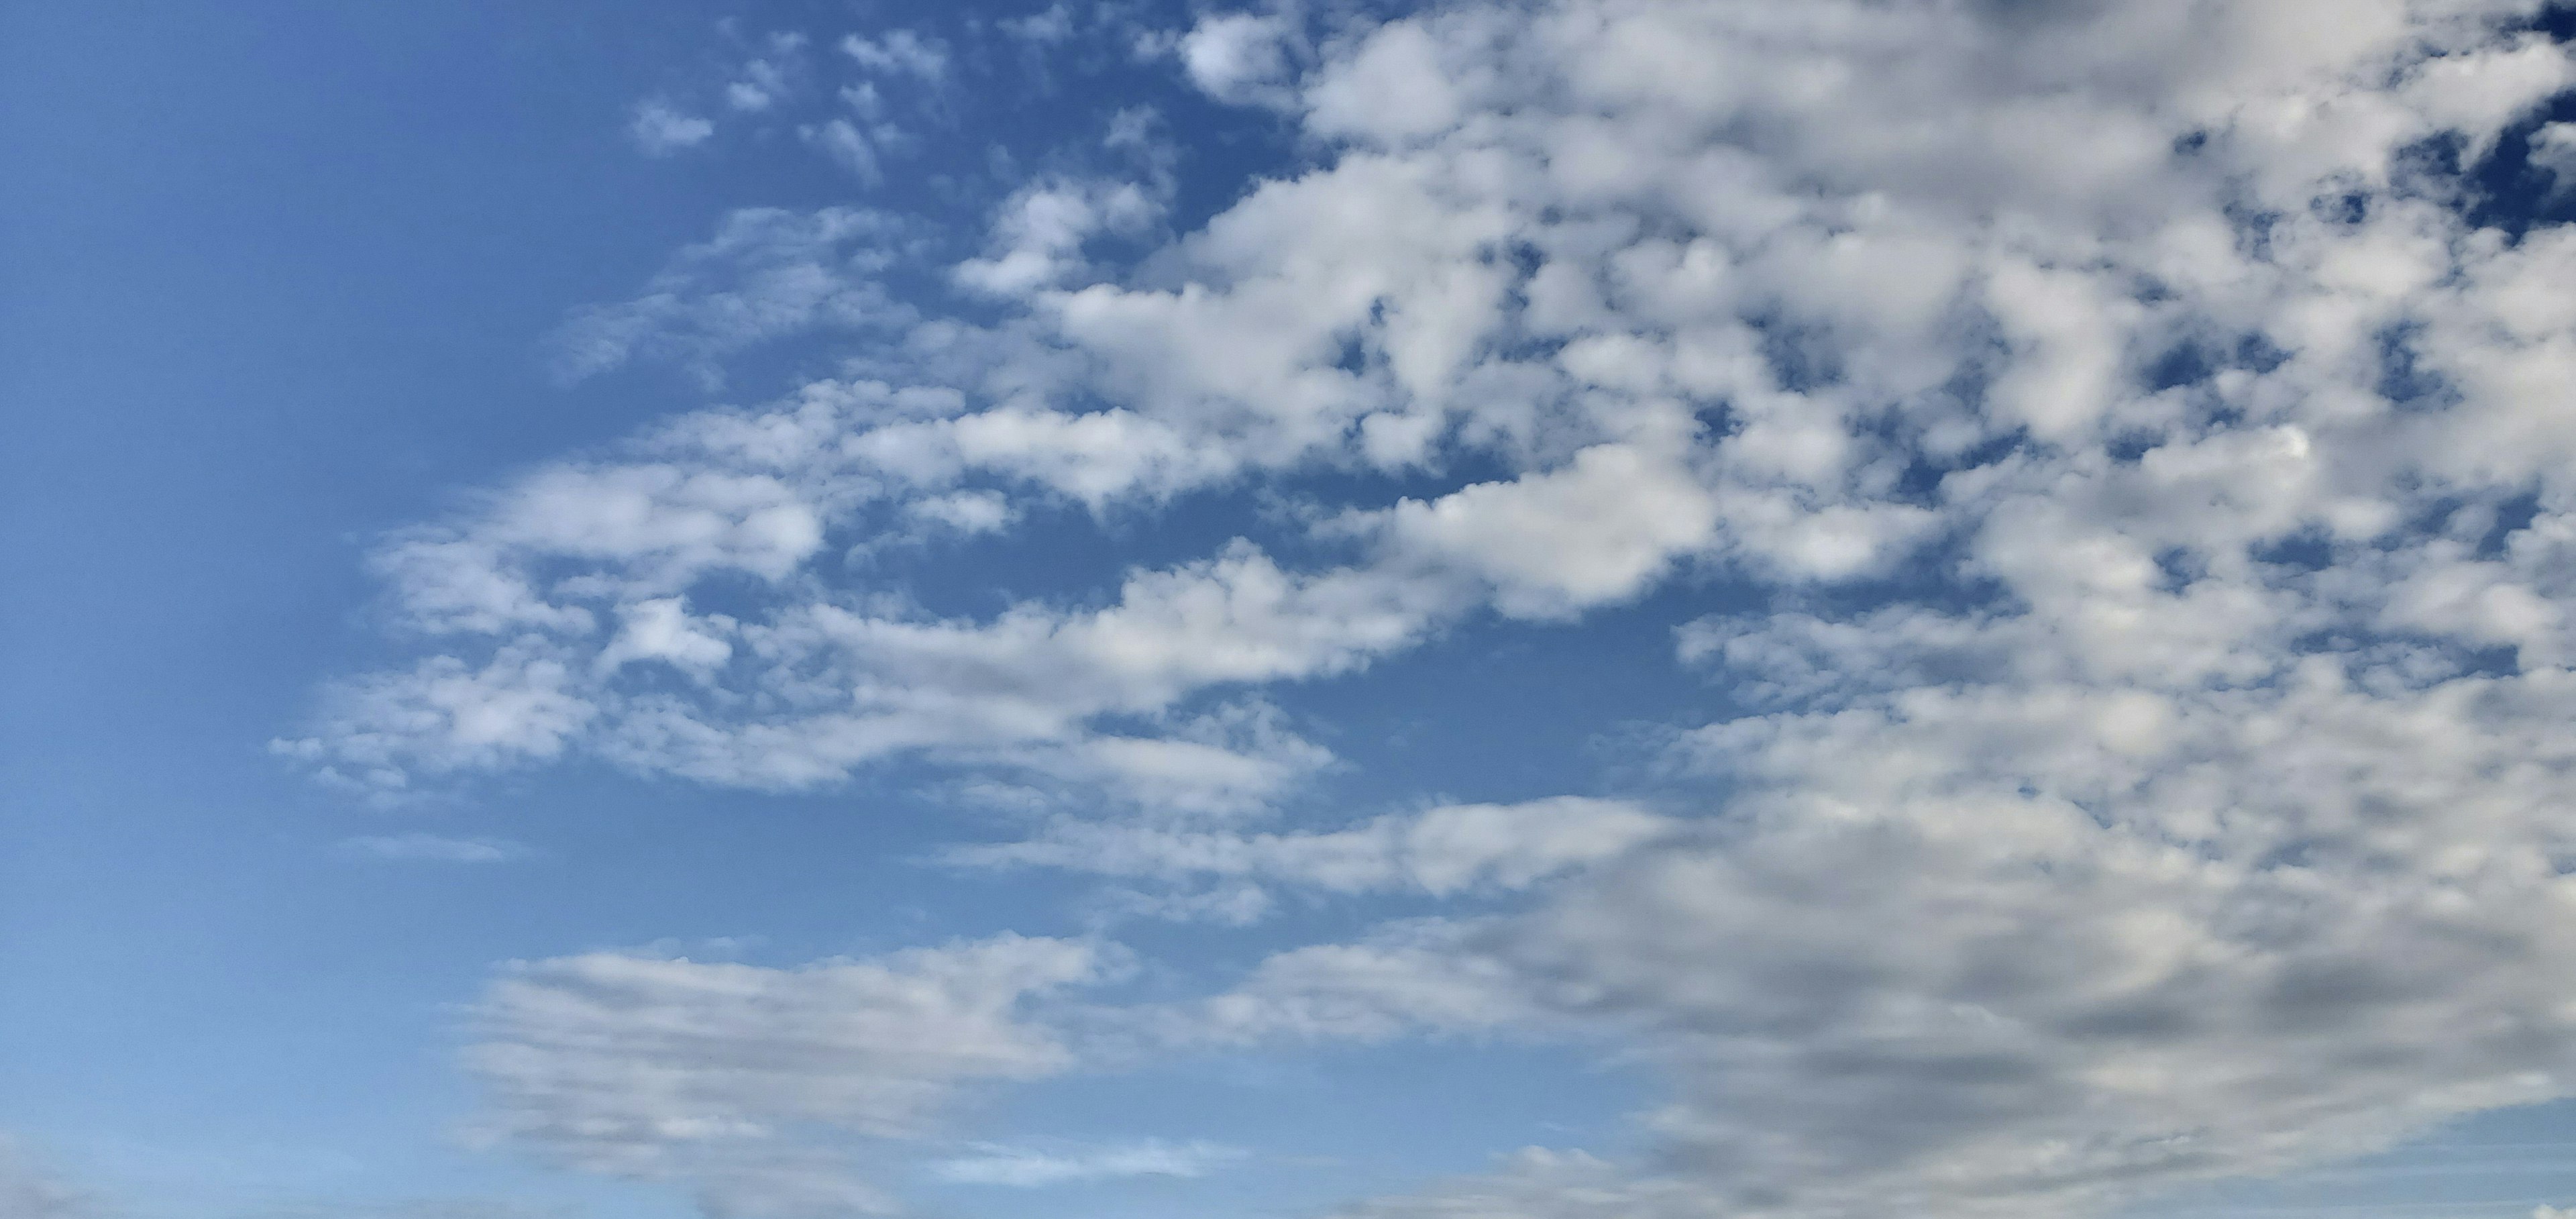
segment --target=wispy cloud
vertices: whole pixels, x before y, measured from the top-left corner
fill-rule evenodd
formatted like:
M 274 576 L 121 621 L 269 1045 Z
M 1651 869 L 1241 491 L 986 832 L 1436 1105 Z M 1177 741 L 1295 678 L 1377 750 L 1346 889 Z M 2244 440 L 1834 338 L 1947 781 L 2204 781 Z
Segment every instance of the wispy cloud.
M 525 845 L 506 839 L 483 837 L 461 838 L 417 832 L 396 835 L 353 837 L 340 842 L 340 850 L 375 859 L 472 864 L 501 863 L 524 858 L 532 852 Z
M 1045 1150 L 990 1144 L 977 1144 L 975 1154 L 933 1162 L 929 1170 L 939 1179 L 954 1183 L 1028 1188 L 1148 1176 L 1187 1178 L 1203 1177 L 1223 1164 L 1245 1157 L 1243 1150 L 1201 1141 L 1178 1143 L 1148 1140 L 1122 1145 Z
M 705 118 L 682 113 L 663 100 L 648 100 L 635 105 L 627 130 L 629 137 L 641 151 L 651 156 L 664 156 L 700 145 L 714 135 L 714 123 Z

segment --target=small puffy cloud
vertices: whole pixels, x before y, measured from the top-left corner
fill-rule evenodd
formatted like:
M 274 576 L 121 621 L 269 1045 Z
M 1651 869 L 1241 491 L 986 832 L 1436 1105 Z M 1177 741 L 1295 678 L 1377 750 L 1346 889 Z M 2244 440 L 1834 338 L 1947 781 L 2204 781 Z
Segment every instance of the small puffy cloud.
M 613 669 L 634 661 L 659 661 L 687 671 L 702 672 L 724 664 L 732 655 L 732 646 L 723 636 L 735 627 L 731 619 L 720 616 L 693 619 L 680 597 L 646 599 L 621 609 L 622 627 L 593 663 L 601 669 Z
M 809 125 L 799 129 L 800 137 L 863 182 L 874 184 L 883 181 L 884 172 L 877 137 L 846 118 L 834 118 L 817 125 Z M 844 91 L 844 95 L 865 114 L 874 108 L 874 92 L 867 91 Z
M 777 55 L 748 61 L 741 67 L 739 78 L 726 85 L 725 96 L 728 106 L 737 112 L 754 113 L 769 111 L 796 90 L 801 61 L 799 42 L 775 44 Z
M 1239 1149 L 1203 1141 L 1173 1142 L 1147 1140 L 1125 1145 L 1040 1149 L 990 1144 L 976 1145 L 973 1154 L 934 1162 L 929 1171 L 938 1179 L 954 1183 L 1030 1188 L 1138 1177 L 1198 1178 L 1246 1154 Z
M 388 860 L 478 864 L 507 862 L 523 858 L 529 854 L 527 846 L 510 840 L 486 837 L 462 838 L 416 832 L 396 835 L 352 837 L 338 844 L 342 850 L 365 857 Z
M 913 501 L 905 506 L 906 514 L 920 521 L 965 534 L 991 533 L 1004 529 L 1016 519 L 1017 512 L 1005 496 L 992 491 L 965 491 Z
M 2533 132 L 2529 140 L 2529 157 L 2533 166 L 2546 172 L 2553 180 L 2552 194 L 2562 196 L 2576 193 L 2576 122 L 2559 122 L 2545 125 Z
M 431 657 L 408 670 L 377 675 L 333 690 L 316 736 L 273 741 L 275 752 L 319 764 L 324 776 L 384 792 L 401 791 L 413 772 L 437 774 L 463 769 L 488 769 L 555 757 L 598 712 L 597 706 L 574 691 L 575 674 L 541 647 L 521 644 L 506 647 L 478 667 L 454 657 Z
M 662 100 L 647 100 L 636 105 L 627 128 L 628 135 L 638 148 L 649 156 L 665 156 L 697 146 L 707 141 L 714 133 L 714 123 L 706 118 L 684 114 Z
M 1453 126 L 1466 116 L 1472 90 L 1443 59 L 1447 48 L 1418 22 L 1397 22 L 1374 33 L 1356 53 L 1337 59 L 1316 74 L 1306 91 L 1310 127 L 1322 132 L 1397 140 L 1428 135 Z M 1190 60 L 1195 77 L 1199 61 Z
M 1280 97 L 1291 67 L 1292 45 L 1298 31 L 1283 17 L 1266 14 L 1232 13 L 1205 16 L 1179 41 L 1178 50 L 1184 69 L 1194 85 L 1218 100 L 1240 103 L 1267 101 Z
M 988 255 L 959 263 L 951 273 L 959 284 L 980 293 L 1001 297 L 1023 296 L 1043 288 L 1052 288 L 1084 265 L 1080 252 L 1088 240 L 1101 231 L 1135 233 L 1160 217 L 1163 205 L 1148 190 L 1127 182 L 1083 182 L 1056 180 L 1024 187 L 1005 203 L 995 221 Z

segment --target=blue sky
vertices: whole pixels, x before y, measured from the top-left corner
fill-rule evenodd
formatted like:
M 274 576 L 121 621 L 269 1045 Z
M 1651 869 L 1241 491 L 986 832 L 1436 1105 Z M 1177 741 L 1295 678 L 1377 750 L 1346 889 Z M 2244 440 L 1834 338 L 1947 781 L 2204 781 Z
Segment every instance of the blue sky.
M 0 1213 L 39 1219 L 1033 1216 L 2521 1215 L 2575 1201 L 2576 903 L 2576 648 L 2576 70 L 2568 11 L 2516 0 L 1805 4 L 1599 0 L 1431 5 L 301 4 L 0 6 L 0 402 L 6 403 L 0 849 Z

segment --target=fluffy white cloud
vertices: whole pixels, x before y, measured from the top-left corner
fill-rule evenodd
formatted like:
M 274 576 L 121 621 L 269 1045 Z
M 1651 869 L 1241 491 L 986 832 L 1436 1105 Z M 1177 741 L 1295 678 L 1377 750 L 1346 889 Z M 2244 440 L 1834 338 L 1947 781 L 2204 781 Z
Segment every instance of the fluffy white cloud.
M 1244 103 L 1285 97 L 1296 27 L 1289 18 L 1276 14 L 1230 13 L 1207 16 L 1178 40 L 1177 50 L 1188 77 L 1201 89 L 1220 100 Z
M 1137 232 L 1161 217 L 1162 203 L 1153 189 L 1130 182 L 1091 182 L 1049 181 L 1021 189 L 1004 206 L 994 226 L 994 249 L 984 257 L 957 264 L 952 273 L 958 283 L 978 292 L 1001 297 L 1023 297 L 1038 289 L 1055 286 L 1084 265 L 1080 253 L 1085 242 L 1101 231 Z
M 468 1056 L 491 1096 L 476 1137 L 526 1148 L 566 1165 L 633 1178 L 690 1181 L 721 1215 L 798 1217 L 880 1213 L 892 1205 L 863 1175 L 847 1139 L 908 1140 L 930 1134 L 960 1090 L 977 1084 L 1044 1077 L 1071 1065 L 1071 1051 L 1027 1010 L 1061 989 L 1098 981 L 1115 962 L 1098 947 L 1076 942 L 1008 937 L 784 970 L 609 952 L 519 964 L 494 983 L 474 1012 L 483 1037 Z
M 2533 164 L 2552 176 L 2554 193 L 2561 195 L 2576 193 L 2576 122 L 2561 122 L 2544 125 L 2530 136 L 2530 158 Z

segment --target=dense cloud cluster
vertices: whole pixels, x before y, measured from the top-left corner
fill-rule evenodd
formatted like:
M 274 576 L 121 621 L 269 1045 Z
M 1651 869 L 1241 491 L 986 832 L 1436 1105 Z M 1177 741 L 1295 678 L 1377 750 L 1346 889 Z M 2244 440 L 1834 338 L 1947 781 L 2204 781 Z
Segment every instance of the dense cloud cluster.
M 1356 1213 L 1495 1217 L 2069 1215 L 2193 1179 L 2257 1173 L 2371 1149 L 2460 1113 L 2576 1093 L 2576 744 L 2575 226 L 2491 216 L 2495 184 L 2562 201 L 2576 174 L 2576 126 L 2542 121 L 2576 76 L 2532 0 L 1560 0 L 1450 4 L 1398 20 L 1321 26 L 1294 9 L 1212 15 L 1167 43 L 1179 71 L 1222 100 L 1279 109 L 1326 153 L 1137 263 L 1104 263 L 1094 239 L 1146 231 L 1170 195 L 1157 176 L 1033 184 L 951 278 L 1001 321 L 925 320 L 874 287 L 909 230 L 870 213 L 740 214 L 634 302 L 584 312 L 569 331 L 573 372 L 655 352 L 694 363 L 826 315 L 892 336 L 833 379 L 766 408 L 686 416 L 615 452 L 544 468 L 386 546 L 377 559 L 422 659 L 346 685 L 312 734 L 280 748 L 371 792 L 575 755 L 716 784 L 808 788 L 897 757 L 1103 792 L 1028 842 L 960 851 L 951 864 L 1062 868 L 1160 884 L 1478 896 L 1477 909 L 1286 953 L 1195 1003 L 1061 1014 L 1102 1045 L 1225 1046 L 1496 1031 L 1607 1040 L 1670 1068 L 1650 1162 L 1533 1150 L 1496 1173 Z M 1086 1051 L 1021 1014 L 1022 998 L 1097 979 L 1106 947 L 1015 939 L 789 972 L 604 955 L 522 966 L 486 999 L 497 1132 L 591 1169 L 700 1178 L 732 1213 L 823 1214 L 889 1205 L 794 1136 L 800 1122 L 899 1140 L 961 1084 L 1055 1071 Z M 1480 615 L 1545 638 L 1686 572 L 1757 586 L 1767 609 L 1691 623 L 1674 649 L 1746 713 L 1673 727 L 1664 767 L 1722 781 L 1723 803 L 1653 810 L 1573 797 L 1255 833 L 1238 821 L 1333 759 L 1258 698 L 1263 685 L 1355 673 Z M 1385 485 L 1468 467 L 1501 474 L 1315 506 L 1300 559 L 1240 540 L 1195 560 L 1110 574 L 1094 603 L 1026 602 L 980 621 L 933 615 L 849 579 L 842 556 L 890 537 L 935 549 L 1049 511 L 1148 513 L 1200 490 Z M 848 51 L 884 73 L 937 74 L 933 47 L 885 40 Z

